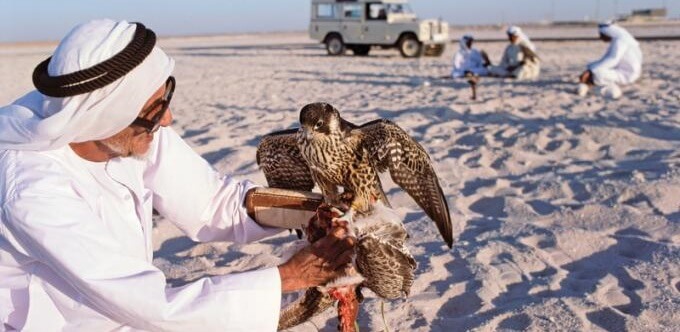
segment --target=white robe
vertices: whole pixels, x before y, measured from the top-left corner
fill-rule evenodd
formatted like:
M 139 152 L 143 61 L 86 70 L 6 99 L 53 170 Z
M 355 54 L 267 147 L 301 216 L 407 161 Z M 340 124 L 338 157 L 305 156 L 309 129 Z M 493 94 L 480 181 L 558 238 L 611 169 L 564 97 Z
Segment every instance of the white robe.
M 45 331 L 123 331 L 138 330 L 161 331 L 275 331 L 278 323 L 281 295 L 280 275 L 275 267 L 254 271 L 207 277 L 177 288 L 167 288 L 164 273 L 152 265 L 152 206 L 194 240 L 247 242 L 278 233 L 280 229 L 262 228 L 248 217 L 242 203 L 246 192 L 254 184 L 220 176 L 170 128 L 163 128 L 156 134 L 148 159 L 119 158 L 103 163 L 88 162 L 78 156 L 67 146 L 52 151 L 0 151 L 0 330 Z
M 519 44 L 510 43 L 506 48 L 500 63 L 496 66 L 489 66 L 489 72 L 493 75 L 501 77 L 514 77 L 519 80 L 534 79 L 538 77 L 540 73 L 540 61 L 537 59 L 531 59 L 527 58 Z M 506 69 L 511 66 L 516 68 L 512 70 Z M 520 64 L 523 60 L 524 64 Z
M 630 84 L 636 81 L 640 76 L 643 56 L 638 42 L 629 33 L 619 26 L 611 25 L 601 29 L 601 31 L 612 38 L 610 45 L 604 56 L 600 59 L 587 65 L 593 76 L 593 80 L 596 85 L 605 86 L 615 84 Z
M 467 47 L 465 41 L 461 40 L 459 49 L 454 56 L 453 61 L 453 66 L 451 74 L 451 78 L 457 78 L 464 77 L 466 70 L 477 75 L 483 76 L 488 74 L 488 70 L 485 66 L 484 58 L 482 56 L 481 52 L 476 49 Z

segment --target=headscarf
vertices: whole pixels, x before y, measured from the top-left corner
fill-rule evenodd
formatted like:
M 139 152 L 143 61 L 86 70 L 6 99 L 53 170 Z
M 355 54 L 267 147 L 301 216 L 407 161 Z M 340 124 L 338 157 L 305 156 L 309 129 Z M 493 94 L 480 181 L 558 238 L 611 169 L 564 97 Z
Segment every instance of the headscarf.
M 464 52 L 469 51 L 470 49 L 467 44 L 469 40 L 474 40 L 473 36 L 470 34 L 464 34 L 459 41 L 460 50 Z
M 536 52 L 536 48 L 535 46 L 524 32 L 519 27 L 515 26 L 510 26 L 507 30 L 507 34 L 509 35 L 513 35 L 518 37 L 518 44 L 522 44 L 528 48 L 532 51 Z
M 609 21 L 610 22 L 599 23 L 598 28 L 599 32 L 603 34 L 612 38 L 612 43 L 619 42 L 623 42 L 632 44 L 637 46 L 639 44 L 635 38 L 626 30 L 613 22 Z
M 174 68 L 174 62 L 159 47 L 155 47 L 143 62 L 121 78 L 102 88 L 92 92 L 64 98 L 47 96 L 35 90 L 16 100 L 13 104 L 0 108 L 0 150 L 27 150 L 38 151 L 58 149 L 70 143 L 104 139 L 112 136 L 131 124 L 147 101 L 164 83 Z M 132 39 L 137 25 L 122 21 L 118 22 L 107 19 L 91 21 L 77 26 L 61 41 L 48 65 L 48 75 L 53 76 L 64 75 L 91 67 L 110 58 L 125 48 Z

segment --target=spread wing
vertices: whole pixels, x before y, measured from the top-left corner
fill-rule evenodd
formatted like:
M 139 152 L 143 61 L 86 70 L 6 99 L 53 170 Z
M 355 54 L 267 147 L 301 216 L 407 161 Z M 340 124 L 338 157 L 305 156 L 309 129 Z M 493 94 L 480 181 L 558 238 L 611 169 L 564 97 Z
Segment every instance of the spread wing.
M 296 137 L 297 129 L 290 129 L 271 133 L 264 136 L 259 143 L 256 154 L 257 162 L 265 175 L 269 187 L 296 190 L 311 191 L 314 186 L 309 167 L 301 154 L 296 141 Z
M 394 182 L 407 192 L 436 224 L 440 233 L 449 247 L 452 247 L 452 228 L 448 205 L 428 155 L 424 148 L 420 145 L 403 130 L 391 121 L 382 119 L 367 123 L 359 127 L 362 137 L 362 146 L 368 151 L 373 163 L 379 172 L 389 171 Z

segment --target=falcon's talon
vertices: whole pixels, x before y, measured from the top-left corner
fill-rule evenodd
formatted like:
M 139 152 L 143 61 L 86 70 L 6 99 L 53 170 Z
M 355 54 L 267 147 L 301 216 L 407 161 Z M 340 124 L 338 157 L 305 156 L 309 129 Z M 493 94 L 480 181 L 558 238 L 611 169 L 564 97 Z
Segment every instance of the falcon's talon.
M 331 212 L 335 214 L 337 214 L 336 218 L 337 217 L 342 216 L 346 213 L 342 211 L 336 207 L 332 206 L 331 208 Z
M 332 223 L 334 224 L 341 221 L 344 222 L 349 225 L 353 223 L 354 217 L 354 211 L 353 209 L 349 209 L 344 213 L 340 214 L 340 216 L 332 219 Z
M 346 227 L 348 230 L 347 237 L 352 237 L 356 238 L 356 234 L 353 227 L 351 227 L 354 223 L 354 213 L 353 209 L 349 209 L 349 210 L 339 217 L 334 217 L 336 218 L 331 219 L 331 226 L 337 226 Z

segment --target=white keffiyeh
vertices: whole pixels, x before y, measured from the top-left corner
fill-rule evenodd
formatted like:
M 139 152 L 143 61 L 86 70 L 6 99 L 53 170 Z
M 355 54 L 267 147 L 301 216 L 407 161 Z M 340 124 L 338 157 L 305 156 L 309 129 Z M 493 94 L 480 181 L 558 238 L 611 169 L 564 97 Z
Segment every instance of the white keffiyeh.
M 599 32 L 607 36 L 611 37 L 611 42 L 605 54 L 597 61 L 588 64 L 588 69 L 594 74 L 594 81 L 596 85 L 629 84 L 633 83 L 640 77 L 641 73 L 643 59 L 643 55 L 639 44 L 631 34 L 623 28 L 612 23 L 604 23 L 599 25 Z
M 518 36 L 518 43 L 522 44 L 530 49 L 535 52 L 536 51 L 536 47 L 531 41 L 529 38 L 519 27 L 515 26 L 512 26 L 507 29 L 507 34 L 511 35 Z
M 64 98 L 46 96 L 35 90 L 25 95 L 9 105 L 0 108 L 0 150 L 30 150 L 37 151 L 57 149 L 73 142 L 82 142 L 107 138 L 119 132 L 132 123 L 146 102 L 163 84 L 174 68 L 174 61 L 155 46 L 153 50 L 143 62 L 126 75 L 105 87 L 92 92 Z M 118 22 L 106 19 L 90 21 L 75 27 L 61 42 L 54 53 L 48 67 L 49 76 L 59 76 L 89 68 L 110 58 L 125 48 L 134 36 L 136 25 L 123 21 Z

